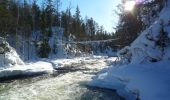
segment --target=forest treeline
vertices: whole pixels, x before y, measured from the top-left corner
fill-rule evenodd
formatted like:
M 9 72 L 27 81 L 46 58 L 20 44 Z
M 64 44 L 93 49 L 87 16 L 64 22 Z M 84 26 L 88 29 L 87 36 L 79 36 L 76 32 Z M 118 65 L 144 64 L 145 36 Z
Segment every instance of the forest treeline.
M 48 50 L 46 51 L 45 52 L 49 52 L 44 56 L 48 56 L 48 55 L 51 50 L 48 43 L 49 40 L 52 36 L 52 28 L 55 27 L 59 27 L 64 29 L 64 35 L 66 39 L 67 40 L 70 34 L 74 35 L 76 38 L 75 42 L 76 41 L 82 41 L 103 40 L 112 38 L 112 34 L 107 32 L 104 28 L 105 27 L 101 26 L 95 21 L 91 18 L 85 17 L 84 19 L 81 15 L 81 13 L 79 7 L 77 6 L 75 10 L 75 13 L 71 14 L 73 9 L 70 3 L 66 10 L 62 10 L 60 9 L 62 5 L 60 0 L 44 0 L 40 3 L 39 4 L 38 0 L 33 0 L 31 3 L 30 0 L 1 0 L 0 3 L 0 36 L 5 38 L 9 36 L 14 38 L 15 40 L 15 49 L 19 48 L 19 37 L 23 37 L 23 40 L 28 40 L 27 42 L 30 42 L 29 39 L 33 38 L 32 37 L 32 33 L 38 31 L 40 31 L 42 35 L 41 38 L 42 44 L 41 42 L 41 47 L 38 53 L 42 52 L 40 53 L 45 55 L 44 50 Z
M 70 34 L 74 35 L 76 37 L 76 41 L 87 41 L 100 40 L 113 39 L 117 39 L 117 40 L 104 44 L 99 48 L 102 49 L 108 47 L 108 46 L 115 50 L 123 48 L 123 47 L 131 44 L 136 38 L 142 30 L 149 26 L 149 23 L 152 23 L 152 17 L 157 17 L 156 12 L 161 11 L 162 7 L 166 0 L 146 0 L 142 3 L 138 4 L 137 3 L 132 12 L 128 12 L 124 10 L 124 5 L 127 0 L 122 0 L 121 4 L 118 7 L 118 11 L 115 12 L 119 17 L 119 22 L 117 26 L 114 26 L 115 30 L 115 33 L 109 33 L 92 18 L 85 17 L 84 19 L 82 16 L 79 7 L 77 6 L 74 13 L 72 13 L 73 8 L 70 4 L 65 11 L 60 9 L 62 5 L 60 0 L 44 0 L 40 3 L 38 3 L 38 0 L 33 0 L 31 3 L 30 0 L 0 0 L 0 36 L 5 38 L 10 36 L 16 39 L 15 48 L 18 48 L 18 36 L 20 36 L 26 40 L 30 40 L 32 33 L 36 31 L 40 31 L 42 35 L 41 39 L 42 41 L 40 50 L 41 54 L 45 54 L 43 50 L 47 50 L 45 56 L 46 58 L 51 50 L 49 46 L 48 42 L 53 33 L 52 32 L 52 27 L 60 27 L 64 29 L 64 35 L 67 41 Z
M 79 7 L 77 6 L 73 15 L 71 12 L 72 8 L 71 5 L 64 11 L 60 11 L 61 4 L 60 0 L 51 1 L 53 0 L 43 0 L 41 4 L 38 4 L 37 0 L 33 0 L 32 2 L 27 2 L 30 0 L 1 0 L 0 3 L 0 32 L 2 36 L 5 34 L 15 35 L 19 32 L 22 32 L 26 38 L 30 37 L 31 33 L 31 32 L 35 31 L 40 30 L 41 32 L 44 36 L 44 38 L 47 38 L 51 36 L 52 32 L 52 27 L 55 26 L 64 28 L 64 34 L 66 37 L 70 34 L 74 35 L 76 36 L 78 40 L 91 40 L 106 39 L 110 37 L 111 35 L 107 33 L 103 27 L 104 26 L 99 26 L 98 23 L 93 20 L 93 18 L 87 18 L 89 17 L 82 18 L 80 12 Z

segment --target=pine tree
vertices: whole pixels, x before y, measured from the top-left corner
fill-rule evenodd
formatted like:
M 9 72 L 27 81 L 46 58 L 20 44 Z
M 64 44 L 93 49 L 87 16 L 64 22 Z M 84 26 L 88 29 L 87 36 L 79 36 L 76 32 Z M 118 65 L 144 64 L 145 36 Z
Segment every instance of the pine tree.
M 6 38 L 11 26 L 11 17 L 12 17 L 9 11 L 8 6 L 9 1 L 7 0 L 2 0 L 4 1 L 0 1 L 0 36 L 3 37 L 4 37 L 4 44 L 1 44 L 3 49 L 4 49 L 4 53 L 3 51 L 4 55 L 4 66 L 6 62 L 5 61 L 7 48 L 6 45 L 7 45 L 6 42 Z
M 40 28 L 40 11 L 41 13 L 39 6 L 37 4 L 36 0 L 33 0 L 32 9 L 31 7 L 32 17 L 32 29 L 33 31 L 41 29 Z
M 81 31 L 81 24 L 80 19 L 81 15 L 80 17 L 80 11 L 78 6 L 77 5 L 76 10 L 74 17 L 74 24 L 73 22 L 74 26 L 75 31 L 74 29 L 74 34 L 78 37 L 80 37 Z
M 80 13 L 80 11 L 78 6 L 77 4 L 76 11 L 76 12 L 74 16 L 76 21 L 79 22 L 80 22 L 80 16 L 81 18 Z
M 11 22 L 11 19 L 10 18 L 12 17 L 8 8 L 7 8 L 9 1 L 7 0 L 2 0 L 4 1 L 0 1 L 0 36 L 4 36 L 5 34 L 9 32 L 11 25 L 10 26 Z
M 48 40 L 43 40 L 40 46 L 38 53 L 39 57 L 44 58 L 48 58 L 49 54 L 51 51 L 51 49 L 48 43 Z
M 59 9 L 60 11 L 61 1 L 59 0 L 55 0 L 54 3 L 55 6 L 56 4 L 55 9 L 54 13 L 55 11 L 54 24 L 56 26 L 61 26 L 61 24 L 60 15 L 61 17 L 60 13 Z
M 46 21 L 48 22 L 46 23 L 48 27 L 47 30 L 48 28 L 48 37 L 51 37 L 52 35 L 52 27 L 53 19 L 54 7 L 52 3 L 52 0 L 47 0 L 47 5 L 45 9 Z
M 49 22 L 47 22 L 46 18 L 47 20 L 46 16 L 47 18 L 46 13 L 46 9 L 45 9 L 43 4 L 41 13 L 40 24 L 41 32 L 43 36 L 41 42 L 40 40 L 40 45 L 38 49 L 38 53 L 39 57 L 46 58 L 48 57 L 50 52 L 51 52 L 51 49 L 48 42 L 49 40 L 49 30 L 47 30 L 47 27 L 52 27 L 47 25 L 49 25 Z
M 64 35 L 67 39 L 68 37 L 70 34 L 70 33 L 74 32 L 72 30 L 72 26 L 73 20 L 71 12 L 71 6 L 69 6 L 66 10 L 66 11 L 61 13 L 61 27 L 63 27 L 65 29 L 64 34 Z
M 94 18 L 91 18 L 87 20 L 86 25 L 87 29 L 87 33 L 89 36 L 91 41 L 92 40 L 93 40 L 96 30 L 95 27 L 95 23 L 93 19 Z
M 40 26 L 41 32 L 43 36 L 43 39 L 48 39 L 48 35 L 46 31 L 47 26 L 46 15 L 45 9 L 43 4 L 41 13 L 40 18 Z

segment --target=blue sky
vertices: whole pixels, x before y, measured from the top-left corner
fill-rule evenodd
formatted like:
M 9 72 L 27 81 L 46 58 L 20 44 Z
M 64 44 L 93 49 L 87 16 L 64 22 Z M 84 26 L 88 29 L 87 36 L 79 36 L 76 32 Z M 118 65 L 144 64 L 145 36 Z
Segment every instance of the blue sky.
M 75 11 L 75 9 L 77 5 L 79 6 L 82 17 L 83 19 L 85 16 L 92 17 L 97 23 L 98 21 L 99 25 L 103 25 L 106 30 L 110 32 L 114 31 L 113 28 L 116 24 L 118 20 L 118 18 L 116 14 L 114 13 L 114 9 L 115 11 L 117 7 L 116 7 L 120 2 L 122 0 L 61 0 L 62 2 L 62 8 L 60 9 L 66 9 L 70 3 L 71 1 L 72 13 L 76 12 Z
M 79 6 L 82 18 L 85 18 L 85 16 L 91 17 L 98 23 L 100 24 L 98 25 L 103 25 L 105 29 L 109 32 L 113 32 L 114 31 L 113 27 L 115 27 L 117 22 L 118 22 L 118 16 L 114 13 L 114 9 L 115 10 L 117 9 L 117 5 L 122 1 L 120 0 L 61 0 L 62 3 L 60 11 L 61 10 L 65 10 L 70 4 L 71 3 L 72 10 L 72 14 L 76 13 L 75 12 L 75 8 L 76 10 L 77 4 Z M 39 2 L 39 3 L 43 1 L 44 0 L 38 0 Z

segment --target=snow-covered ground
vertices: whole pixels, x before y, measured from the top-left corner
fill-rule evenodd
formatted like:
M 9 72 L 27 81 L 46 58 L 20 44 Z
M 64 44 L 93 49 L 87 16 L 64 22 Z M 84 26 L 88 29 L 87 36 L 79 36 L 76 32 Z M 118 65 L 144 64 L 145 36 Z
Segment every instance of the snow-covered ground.
M 104 88 L 115 89 L 116 89 L 119 94 L 129 100 L 135 100 L 136 97 L 140 98 L 142 100 L 169 100 L 170 98 L 170 85 L 169 87 L 170 81 L 170 69 L 169 64 L 170 66 L 170 61 L 166 60 L 167 61 L 162 61 L 157 63 L 151 64 L 144 64 L 140 65 L 138 64 L 134 64 L 126 65 L 118 67 L 114 67 L 112 66 L 108 68 L 103 70 L 98 76 L 94 77 L 94 80 L 88 84 L 92 85 L 90 86 L 96 86 Z
M 113 65 L 108 68 L 103 69 L 97 76 L 93 77 L 94 80 L 89 83 L 89 85 L 94 86 L 105 88 L 114 89 L 116 89 L 119 94 L 120 95 L 124 97 L 128 100 L 136 100 L 136 98 L 140 99 L 141 100 L 170 100 L 170 45 L 169 43 L 170 39 L 169 34 L 170 36 L 170 0 L 165 0 L 166 4 L 163 9 L 160 13 L 158 18 L 154 19 L 156 21 L 151 24 L 151 26 L 141 33 L 139 37 L 128 47 L 126 47 L 120 51 L 118 53 L 121 58 L 119 61 L 121 62 L 122 61 L 121 65 L 115 66 Z M 160 42 L 164 42 L 161 39 L 164 34 L 165 46 L 163 47 L 157 43 Z

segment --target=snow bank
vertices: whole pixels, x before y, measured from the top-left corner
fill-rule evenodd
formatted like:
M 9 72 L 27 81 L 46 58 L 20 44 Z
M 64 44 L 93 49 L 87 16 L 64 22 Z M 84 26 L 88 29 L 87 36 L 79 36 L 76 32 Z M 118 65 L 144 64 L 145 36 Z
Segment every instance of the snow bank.
M 164 8 L 159 15 L 159 17 L 155 22 L 151 24 L 151 26 L 141 33 L 139 37 L 130 45 L 132 46 L 128 46 L 118 52 L 118 55 L 123 63 L 119 66 L 111 66 L 106 69 L 104 69 L 95 77 L 93 79 L 89 84 L 90 85 L 104 88 L 115 89 L 120 95 L 124 97 L 128 100 L 136 100 L 136 98 L 138 98 L 142 100 L 170 100 L 170 67 L 170 34 L 170 0 L 167 0 L 167 4 Z
M 37 74 L 52 73 L 53 71 L 53 67 L 51 63 L 47 62 L 41 61 L 34 63 L 30 63 L 25 65 L 23 61 L 21 60 L 19 56 L 13 48 L 9 46 L 9 45 L 4 39 L 0 37 L 0 78 L 9 77 L 11 77 L 21 75 L 19 76 L 26 75 L 33 75 Z
M 18 55 L 15 50 L 11 47 L 9 45 L 4 39 L 0 37 L 0 68 L 6 67 L 10 67 L 16 65 L 23 65 L 24 63 L 23 62 Z
M 37 62 L 33 62 L 25 63 L 25 65 L 17 65 L 12 67 L 4 68 L 0 70 L 0 78 L 5 78 L 19 76 L 29 76 L 45 74 L 52 74 L 55 70 L 57 68 L 61 67 L 70 66 L 70 67 L 75 64 L 76 65 L 82 64 L 86 64 L 88 65 L 89 63 L 89 66 L 85 66 L 88 68 L 89 67 L 91 68 L 90 64 L 92 63 L 92 64 L 96 63 L 97 65 L 95 66 L 93 65 L 92 68 L 100 68 L 97 66 L 99 66 L 96 62 L 99 60 L 100 60 L 100 67 L 101 65 L 100 69 L 104 68 L 101 66 L 106 66 L 104 60 L 105 62 L 106 57 L 96 56 L 93 57 L 79 57 L 71 59 L 52 59 L 54 60 L 46 59 L 42 59 L 42 60 Z M 102 62 L 103 60 L 103 64 Z
M 27 65 L 19 65 L 12 67 L 1 70 L 0 71 L 0 78 L 15 76 L 21 75 L 19 76 L 25 75 L 25 76 L 29 75 L 42 74 L 53 73 L 54 70 L 52 65 L 51 64 L 51 63 L 46 62 L 42 61 L 38 61 L 40 62 L 25 64 Z
M 139 97 L 142 100 L 169 100 L 170 98 L 170 85 L 169 87 L 170 81 L 170 69 L 169 65 L 170 63 L 167 59 L 166 61 L 163 61 L 152 64 L 145 64 L 141 65 L 137 64 L 131 64 L 127 66 L 122 66 L 117 68 L 111 67 L 102 71 L 98 76 L 94 77 L 94 79 L 92 82 L 88 83 L 93 86 L 97 86 L 99 87 L 112 89 L 116 89 L 119 94 L 124 97 L 128 100 L 134 100 Z

